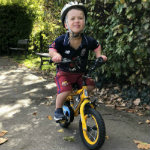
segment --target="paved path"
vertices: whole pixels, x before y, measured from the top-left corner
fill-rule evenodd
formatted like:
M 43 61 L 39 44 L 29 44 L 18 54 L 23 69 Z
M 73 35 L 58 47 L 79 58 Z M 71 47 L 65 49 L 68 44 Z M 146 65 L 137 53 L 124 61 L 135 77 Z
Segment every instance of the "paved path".
M 0 146 L 0 150 L 23 150 L 21 149 L 30 150 L 86 150 L 86 149 L 80 139 L 78 128 L 78 122 L 79 118 L 75 118 L 75 121 L 70 125 L 68 129 L 64 129 L 64 132 L 58 132 L 62 128 L 52 120 L 47 119 L 49 115 L 53 117 L 53 115 L 55 104 L 53 100 L 56 94 L 56 88 L 53 80 L 49 81 L 45 79 L 40 75 L 35 72 L 28 69 L 24 67 L 20 67 L 14 62 L 10 59 L 6 57 L 0 57 L 0 130 L 7 130 L 8 132 L 4 137 L 8 137 L 8 141 Z M 137 150 L 136 144 L 133 141 L 134 139 L 149 143 L 150 143 L 150 126 L 144 123 L 146 119 L 150 119 L 149 116 L 144 117 L 140 117 L 134 114 L 131 114 L 124 112 L 117 111 L 107 107 L 107 108 L 102 105 L 99 109 L 105 121 L 108 139 L 106 141 L 101 150 Z M 62 139 L 67 136 L 75 136 L 75 142 L 69 142 Z M 138 122 L 143 122 L 143 124 L 139 125 Z

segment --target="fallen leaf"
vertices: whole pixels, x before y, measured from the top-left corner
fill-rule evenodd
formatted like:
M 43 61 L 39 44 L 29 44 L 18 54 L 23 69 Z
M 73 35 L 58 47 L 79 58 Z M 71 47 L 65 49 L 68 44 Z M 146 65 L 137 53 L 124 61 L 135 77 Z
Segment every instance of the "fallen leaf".
M 54 97 L 50 96 L 48 96 L 44 98 L 48 99 L 52 99 Z
M 115 105 L 111 104 L 107 104 L 104 106 L 109 107 L 115 108 Z
M 142 142 L 138 140 L 133 140 L 135 144 L 138 144 Z
M 117 101 L 120 102 L 122 101 L 122 98 L 118 98 Z
M 61 129 L 57 130 L 57 132 L 62 133 L 64 132 L 64 129 Z
M 77 132 L 75 129 L 73 133 L 75 135 Z
M 102 99 L 99 98 L 98 100 L 98 104 L 99 103 L 103 104 L 104 103 Z
M 126 110 L 127 108 L 128 107 L 117 106 L 116 109 L 119 110 Z
M 132 113 L 134 113 L 134 109 L 128 109 L 127 112 Z
M 105 136 L 105 140 L 106 138 L 108 141 L 109 137 L 110 136 Z
M 49 115 L 48 118 L 50 120 L 52 120 L 52 116 Z
M 144 149 L 148 150 L 150 148 L 150 144 L 145 143 L 141 143 L 137 145 L 137 148 L 140 149 Z
M 139 125 L 144 123 L 142 122 L 138 122 Z
M 0 144 L 6 143 L 5 142 L 9 139 L 5 138 L 0 138 Z
M 53 101 L 50 101 L 46 102 L 46 105 L 49 106 L 53 104 Z
M 123 103 L 119 106 L 124 107 L 126 106 L 126 103 Z
M 141 101 L 140 98 L 137 98 L 137 99 L 133 101 L 134 105 L 138 106 L 139 105 Z
M 147 104 L 145 108 L 148 110 L 150 110 L 150 106 L 148 105 Z
M 134 143 L 137 144 L 137 148 L 140 149 L 141 149 L 145 150 L 146 148 L 146 150 L 149 149 L 150 149 L 150 144 L 142 142 L 143 141 L 134 140 Z
M 144 121 L 148 124 L 150 124 L 150 120 L 148 120 Z
M 66 141 L 73 142 L 75 141 L 75 137 L 73 136 L 66 136 L 68 137 L 64 137 L 62 138 Z
M 142 116 L 145 115 L 141 112 L 138 112 L 137 114 L 138 116 Z
M 0 136 L 4 136 L 8 131 L 4 130 L 0 132 Z
M 37 114 L 37 112 L 35 112 L 32 114 L 36 116 Z

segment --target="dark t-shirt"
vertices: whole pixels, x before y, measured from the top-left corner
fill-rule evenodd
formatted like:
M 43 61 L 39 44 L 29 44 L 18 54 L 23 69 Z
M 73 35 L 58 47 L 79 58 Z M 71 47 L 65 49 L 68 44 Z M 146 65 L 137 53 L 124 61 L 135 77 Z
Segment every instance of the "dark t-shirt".
M 69 32 L 58 37 L 49 47 L 49 48 L 53 48 L 57 50 L 57 52 L 63 57 L 61 58 L 66 58 L 72 60 L 73 60 L 77 57 L 80 57 L 81 61 L 80 65 L 80 69 L 74 68 L 76 67 L 72 64 L 63 64 L 57 65 L 57 69 L 60 70 L 67 72 L 85 72 L 86 67 L 87 63 L 88 55 L 90 50 L 95 50 L 99 45 L 99 43 L 93 38 L 88 36 L 82 35 L 82 40 L 81 44 L 78 49 L 75 49 L 70 46 L 69 39 Z

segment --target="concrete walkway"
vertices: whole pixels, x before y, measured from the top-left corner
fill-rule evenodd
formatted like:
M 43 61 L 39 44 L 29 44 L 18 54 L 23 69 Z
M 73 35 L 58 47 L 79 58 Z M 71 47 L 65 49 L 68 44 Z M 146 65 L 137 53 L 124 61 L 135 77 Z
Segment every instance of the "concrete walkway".
M 0 145 L 0 150 L 23 150 L 21 149 L 30 150 L 86 150 L 80 138 L 78 127 L 78 122 L 79 118 L 75 118 L 74 122 L 70 125 L 68 129 L 62 129 L 53 119 L 55 104 L 56 88 L 55 84 L 51 78 L 51 82 L 45 79 L 40 75 L 35 72 L 28 69 L 24 67 L 18 65 L 10 59 L 6 57 L 0 57 L 0 131 L 7 129 L 8 133 L 2 137 L 8 138 L 7 142 Z M 105 121 L 108 138 L 101 149 L 102 150 L 137 150 L 136 144 L 133 141 L 134 139 L 143 141 L 144 142 L 150 143 L 150 126 L 144 122 L 148 119 L 150 119 L 149 116 L 142 117 L 124 112 L 117 111 L 110 108 L 106 108 L 105 106 L 101 105 L 99 109 Z M 64 138 L 69 136 L 74 136 L 74 142 L 69 142 L 64 140 Z M 137 124 L 141 122 L 144 124 Z

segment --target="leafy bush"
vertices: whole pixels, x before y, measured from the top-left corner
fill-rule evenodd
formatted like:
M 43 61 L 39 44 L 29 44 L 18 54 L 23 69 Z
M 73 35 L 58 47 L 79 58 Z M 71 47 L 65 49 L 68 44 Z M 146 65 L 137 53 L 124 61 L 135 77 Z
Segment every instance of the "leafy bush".
M 150 33 L 149 35 L 150 27 L 150 18 L 149 14 L 150 12 L 149 8 L 150 6 L 150 2 L 146 0 L 116 0 L 118 1 L 111 0 L 105 1 L 98 0 L 87 3 L 89 19 L 88 17 L 88 25 L 86 29 L 86 33 L 92 34 L 102 45 L 103 53 L 108 56 L 108 64 L 103 67 L 103 72 L 105 71 L 107 77 L 117 81 L 128 82 L 132 84 L 137 84 L 142 85 L 140 84 L 150 85 L 150 75 L 149 77 L 150 71 L 149 65 L 150 63 L 149 59 L 150 53 Z
M 103 53 L 107 55 L 108 59 L 107 65 L 104 65 L 101 70 L 106 75 L 107 79 L 111 79 L 111 81 L 115 81 L 123 83 L 125 82 L 134 85 L 146 85 L 150 86 L 150 68 L 149 66 L 150 62 L 149 57 L 150 59 L 150 15 L 150 1 L 146 0 L 91 0 L 78 0 L 86 5 L 88 12 L 88 17 L 85 30 L 85 33 L 95 37 L 100 43 L 102 47 Z M 65 32 L 60 20 L 60 12 L 64 4 L 71 0 L 44 0 L 46 1 L 40 0 L 39 1 L 33 0 L 23 0 L 20 2 L 19 0 L 15 0 L 18 6 L 14 5 L 8 6 L 0 5 L 0 45 L 2 50 L 6 50 L 7 45 L 9 40 L 11 45 L 20 38 L 24 38 L 30 36 L 30 40 L 34 47 L 35 47 L 35 51 L 39 51 L 41 46 L 40 39 L 42 38 L 43 50 L 42 48 L 43 53 L 48 51 L 48 46 L 54 39 L 60 35 Z M 13 6 L 15 10 L 19 10 L 24 13 L 20 13 L 13 10 L 13 14 L 12 12 Z M 30 25 L 27 28 L 26 25 Z M 91 54 L 90 57 L 94 57 Z M 17 23 L 17 26 L 14 25 Z
M 16 46 L 18 39 L 25 39 L 25 38 L 29 39 L 29 37 L 32 31 L 33 21 L 34 15 L 31 14 L 31 10 L 29 13 L 26 6 L 20 6 L 16 4 L 10 4 L 8 5 L 0 5 L 0 41 L 0 48 L 1 52 L 6 53 L 8 49 L 9 46 Z

